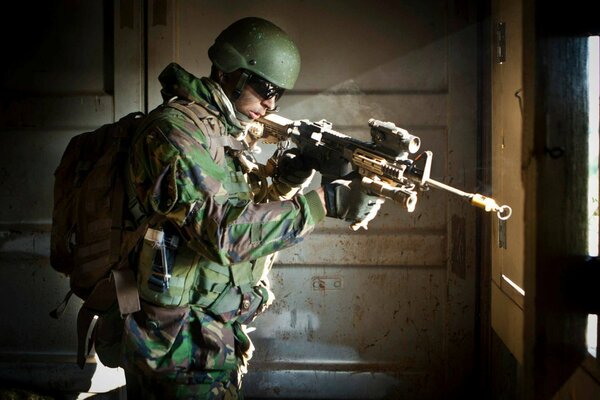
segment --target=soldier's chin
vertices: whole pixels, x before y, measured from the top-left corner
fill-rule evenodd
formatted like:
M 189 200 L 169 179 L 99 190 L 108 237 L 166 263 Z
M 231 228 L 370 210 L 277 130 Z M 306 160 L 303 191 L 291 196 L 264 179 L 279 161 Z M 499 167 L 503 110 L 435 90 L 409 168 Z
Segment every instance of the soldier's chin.
M 252 120 L 256 120 L 260 118 L 261 116 L 261 115 L 252 111 L 249 111 L 249 118 Z
M 242 123 L 248 123 L 253 121 L 253 119 L 251 117 L 244 114 L 236 110 L 235 113 L 237 119 Z

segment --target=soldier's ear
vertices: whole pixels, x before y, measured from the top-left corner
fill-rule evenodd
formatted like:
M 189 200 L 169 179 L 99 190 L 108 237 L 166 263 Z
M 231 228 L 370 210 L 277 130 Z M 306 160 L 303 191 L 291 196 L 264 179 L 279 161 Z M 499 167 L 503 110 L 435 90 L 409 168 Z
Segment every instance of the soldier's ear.
M 210 78 L 214 81 L 220 84 L 222 84 L 227 81 L 226 75 L 223 71 L 219 70 L 216 66 L 212 65 L 211 70 Z
M 217 73 L 218 81 L 219 83 L 223 83 L 227 82 L 228 78 L 228 74 L 226 74 L 222 71 L 218 70 Z

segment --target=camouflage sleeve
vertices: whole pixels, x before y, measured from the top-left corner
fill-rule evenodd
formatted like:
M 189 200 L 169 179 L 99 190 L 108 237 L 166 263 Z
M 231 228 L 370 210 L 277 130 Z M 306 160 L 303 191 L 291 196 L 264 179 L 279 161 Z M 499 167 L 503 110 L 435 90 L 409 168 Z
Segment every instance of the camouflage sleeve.
M 241 201 L 229 192 L 226 184 L 230 169 L 216 163 L 211 156 L 206 137 L 187 121 L 170 119 L 156 122 L 145 134 L 145 140 L 138 140 L 133 151 L 137 158 L 142 160 L 134 174 L 134 179 L 139 180 L 141 175 L 147 175 L 145 180 L 149 182 L 145 203 L 155 211 L 165 215 L 179 226 L 188 241 L 189 246 L 207 258 L 224 265 L 259 258 L 300 242 L 325 215 L 325 211 L 316 192 L 310 192 L 305 195 L 298 195 L 289 200 L 257 204 L 249 200 Z

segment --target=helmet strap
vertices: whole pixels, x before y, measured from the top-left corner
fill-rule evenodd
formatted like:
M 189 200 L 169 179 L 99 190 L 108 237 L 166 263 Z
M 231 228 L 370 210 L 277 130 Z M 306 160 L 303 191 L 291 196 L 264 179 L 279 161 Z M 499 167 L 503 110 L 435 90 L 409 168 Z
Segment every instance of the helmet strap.
M 243 90 L 250 75 L 247 71 L 243 70 L 232 94 L 232 102 L 236 101 L 240 96 Z
M 230 99 L 234 109 L 235 113 L 237 119 L 243 123 L 248 123 L 253 121 L 248 117 L 242 113 L 238 111 L 235 105 L 236 100 L 240 97 L 243 90 L 245 86 L 247 81 L 251 74 L 243 69 L 235 88 L 232 94 Z

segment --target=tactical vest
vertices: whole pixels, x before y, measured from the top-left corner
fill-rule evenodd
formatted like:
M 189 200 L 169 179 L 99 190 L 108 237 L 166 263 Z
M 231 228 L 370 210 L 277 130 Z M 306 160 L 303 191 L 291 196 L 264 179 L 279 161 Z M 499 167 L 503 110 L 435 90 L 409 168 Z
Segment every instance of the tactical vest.
M 266 257 L 250 262 L 244 262 L 226 266 L 210 261 L 187 246 L 178 230 L 173 223 L 166 221 L 158 227 L 152 227 L 147 230 L 139 255 L 137 277 L 139 293 L 142 299 L 156 305 L 171 307 L 194 305 L 200 306 L 224 322 L 235 320 L 241 323 L 247 323 L 257 315 L 271 300 L 271 293 L 263 281 L 271 266 L 270 257 Z M 235 158 L 226 153 L 225 149 L 242 150 L 241 143 L 226 133 L 224 125 L 212 114 L 202 107 L 194 104 L 168 103 L 166 106 L 185 114 L 208 138 L 210 153 L 215 161 L 229 171 L 227 180 L 222 183 L 228 194 L 226 198 L 216 200 L 220 202 L 247 202 L 253 200 L 253 190 Z

